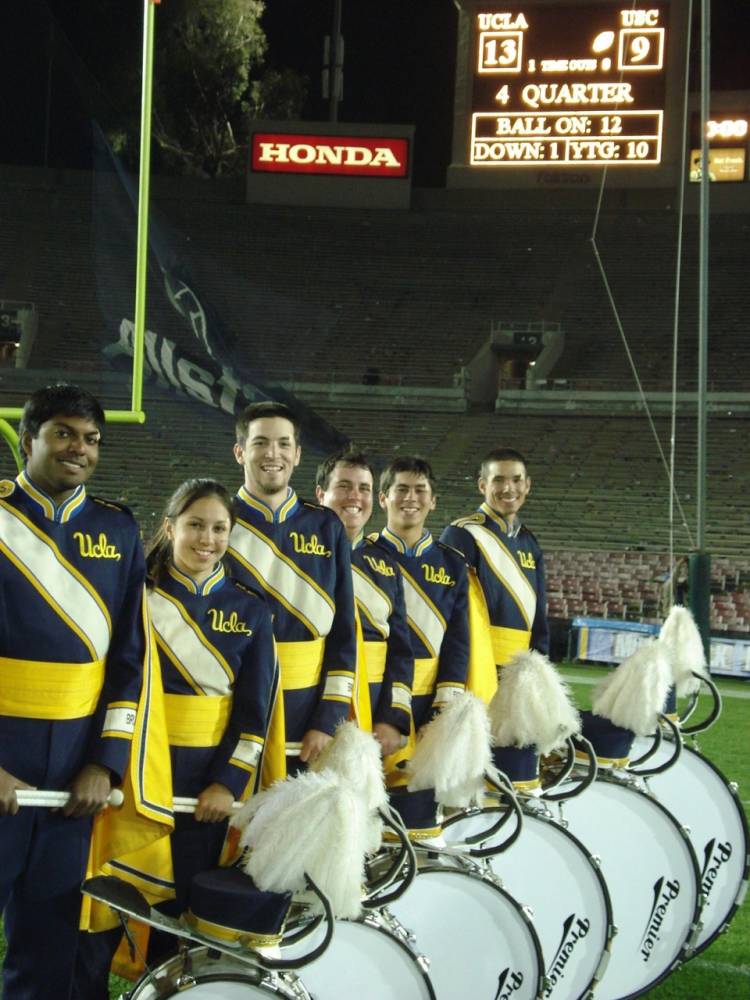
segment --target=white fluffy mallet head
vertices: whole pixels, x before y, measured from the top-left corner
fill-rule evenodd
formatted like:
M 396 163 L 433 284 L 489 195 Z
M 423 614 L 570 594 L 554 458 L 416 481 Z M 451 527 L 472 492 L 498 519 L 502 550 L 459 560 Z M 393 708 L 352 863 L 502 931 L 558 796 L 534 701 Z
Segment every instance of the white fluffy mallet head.
M 494 745 L 500 747 L 522 747 L 535 746 L 541 755 L 563 746 L 569 737 L 580 732 L 581 723 L 578 712 L 574 705 L 570 689 L 548 658 L 534 650 L 517 654 L 501 671 L 498 689 L 489 705 L 490 721 Z
M 699 677 L 706 677 L 706 664 L 704 648 L 701 636 L 691 612 L 685 607 L 674 605 L 662 626 L 659 636 L 659 642 L 663 645 L 671 667 L 672 677 L 679 698 L 691 695 L 698 691 L 701 683 Z
M 650 735 L 656 727 L 659 714 L 663 709 L 672 680 L 670 664 L 663 646 L 658 640 L 649 640 L 643 644 L 608 676 L 595 687 L 592 698 L 593 713 L 608 719 L 616 725 L 630 730 L 637 735 Z

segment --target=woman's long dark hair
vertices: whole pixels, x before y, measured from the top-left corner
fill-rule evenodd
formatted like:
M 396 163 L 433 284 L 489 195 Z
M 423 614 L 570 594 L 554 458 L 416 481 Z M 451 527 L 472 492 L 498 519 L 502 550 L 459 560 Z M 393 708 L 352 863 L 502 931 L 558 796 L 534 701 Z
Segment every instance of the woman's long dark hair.
M 182 483 L 175 491 L 167 503 L 161 524 L 146 548 L 146 560 L 147 582 L 150 587 L 158 584 L 172 560 L 172 542 L 167 536 L 165 522 L 170 520 L 171 524 L 194 503 L 205 497 L 214 496 L 226 507 L 230 521 L 230 527 L 234 527 L 235 519 L 232 498 L 227 489 L 218 481 L 206 478 L 192 478 Z M 225 570 L 229 571 L 228 566 L 223 558 Z

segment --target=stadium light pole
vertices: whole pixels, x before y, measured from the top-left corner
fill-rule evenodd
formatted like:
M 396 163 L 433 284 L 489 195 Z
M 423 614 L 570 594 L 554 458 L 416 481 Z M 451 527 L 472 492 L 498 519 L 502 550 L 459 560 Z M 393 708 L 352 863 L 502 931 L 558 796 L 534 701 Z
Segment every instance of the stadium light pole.
M 706 660 L 710 665 L 710 555 L 706 550 L 705 528 L 706 516 L 707 359 L 708 330 L 709 246 L 709 154 L 707 134 L 707 125 L 710 115 L 710 0 L 701 0 L 701 104 L 700 117 L 701 139 L 701 170 L 699 200 L 699 283 L 698 335 L 697 480 L 696 494 L 697 504 L 696 549 L 689 559 L 689 603 L 702 638 Z

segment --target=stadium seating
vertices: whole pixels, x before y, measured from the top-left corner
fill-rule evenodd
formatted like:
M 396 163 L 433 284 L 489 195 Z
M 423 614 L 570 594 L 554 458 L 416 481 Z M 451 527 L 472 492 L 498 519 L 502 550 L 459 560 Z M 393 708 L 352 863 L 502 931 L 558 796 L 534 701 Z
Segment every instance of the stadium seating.
M 221 308 L 225 333 L 244 366 L 271 378 L 330 387 L 314 401 L 315 409 L 382 463 L 399 454 L 417 451 L 433 461 L 441 490 L 434 529 L 476 506 L 476 458 L 495 445 L 512 445 L 527 455 L 534 485 L 523 515 L 549 555 L 550 614 L 565 618 L 582 613 L 643 620 L 655 619 L 670 548 L 668 474 L 643 413 L 588 412 L 583 403 L 562 414 L 551 389 L 549 413 L 515 409 L 458 415 L 424 392 L 425 387 L 453 387 L 457 373 L 481 349 L 495 320 L 552 320 L 563 324 L 567 345 L 551 381 L 566 387 L 633 390 L 633 379 L 589 245 L 592 215 L 578 211 L 556 211 L 553 226 L 546 210 L 417 207 L 410 213 L 248 206 L 238 183 L 222 188 L 154 178 L 154 218 L 166 219 L 173 229 L 170 262 L 180 261 L 185 278 Z M 89 381 L 111 406 L 129 406 L 129 391 L 121 377 L 107 373 L 100 352 L 129 308 L 108 295 L 116 284 L 132 285 L 133 247 L 102 208 L 112 180 L 74 171 L 59 175 L 19 168 L 3 168 L 0 203 L 4 224 L 0 237 L 0 296 L 36 302 L 40 325 L 27 378 L 4 368 L 0 401 L 15 406 L 26 387 L 48 371 Z M 230 417 L 172 396 L 153 384 L 146 387 L 146 427 L 111 426 L 96 489 L 131 504 L 149 535 L 168 494 L 185 476 L 198 473 L 237 482 Z M 640 376 L 646 389 L 667 389 L 670 381 L 676 221 L 673 212 L 604 210 L 596 237 Z M 707 549 L 713 554 L 712 621 L 717 631 L 750 632 L 750 524 L 743 476 L 750 465 L 746 412 L 712 411 L 708 435 Z M 750 340 L 743 334 L 750 290 L 743 271 L 750 231 L 746 216 L 717 215 L 711 225 L 710 389 L 738 392 L 750 361 Z M 674 553 L 688 552 L 694 542 L 696 419 L 682 412 L 676 421 Z M 694 388 L 696 369 L 696 219 L 686 219 L 678 378 L 681 390 Z M 161 269 L 150 267 L 147 325 L 171 337 L 185 350 L 200 356 L 200 345 L 163 296 Z M 301 494 L 311 496 L 316 457 L 308 448 L 294 480 Z M 653 421 L 661 449 L 669 457 L 670 419 L 661 413 Z M 355 408 L 343 403 L 335 388 L 349 386 L 366 393 Z

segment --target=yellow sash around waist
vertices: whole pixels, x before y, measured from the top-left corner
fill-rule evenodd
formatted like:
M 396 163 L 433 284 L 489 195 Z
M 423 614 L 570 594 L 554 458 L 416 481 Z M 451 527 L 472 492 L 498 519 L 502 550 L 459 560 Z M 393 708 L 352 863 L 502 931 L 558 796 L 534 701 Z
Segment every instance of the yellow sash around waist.
M 66 720 L 86 717 L 92 715 L 96 709 L 104 681 L 104 659 L 82 663 L 35 661 L 0 657 L 0 715 L 51 720 Z
M 381 683 L 384 676 L 387 652 L 387 643 L 384 641 L 369 641 L 364 643 L 364 653 L 367 672 L 367 678 L 369 683 Z
M 501 666 L 506 665 L 516 653 L 529 650 L 531 632 L 525 630 L 495 626 L 490 626 L 490 633 L 495 663 Z
M 414 680 L 412 690 L 413 696 L 429 695 L 434 692 L 438 666 L 438 657 L 432 658 L 415 658 L 414 665 Z
M 230 714 L 232 700 L 230 696 L 214 696 L 165 694 L 164 698 L 169 744 L 174 746 L 191 747 L 218 746 L 226 729 Z
M 321 674 L 325 643 L 323 637 L 315 640 L 295 642 L 277 642 L 277 647 L 280 666 L 281 684 L 284 691 L 313 687 L 319 683 Z

